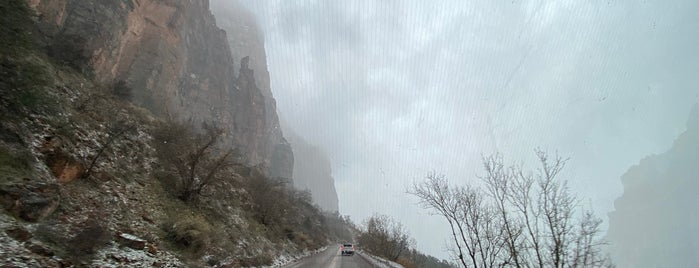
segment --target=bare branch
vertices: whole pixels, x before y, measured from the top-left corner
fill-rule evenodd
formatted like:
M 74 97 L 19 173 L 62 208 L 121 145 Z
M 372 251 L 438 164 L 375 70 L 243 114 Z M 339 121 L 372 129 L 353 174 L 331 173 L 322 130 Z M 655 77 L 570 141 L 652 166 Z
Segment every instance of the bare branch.
M 535 174 L 525 170 L 523 166 L 506 166 L 500 154 L 483 158 L 484 174 L 480 178 L 484 183 L 484 191 L 472 186 L 450 187 L 445 177 L 430 173 L 424 182 L 414 184 L 408 192 L 420 199 L 419 203 L 423 208 L 428 209 L 445 218 L 449 224 L 455 249 L 450 249 L 459 254 L 460 265 L 466 267 L 613 267 L 608 256 L 603 256 L 602 249 L 605 244 L 600 238 L 600 220 L 590 212 L 585 212 L 578 218 L 574 214 L 578 206 L 578 200 L 569 190 L 566 182 L 558 179 L 568 160 L 557 156 L 551 158 L 544 152 L 537 149 L 536 153 L 540 166 Z M 468 262 L 464 254 L 469 257 Z

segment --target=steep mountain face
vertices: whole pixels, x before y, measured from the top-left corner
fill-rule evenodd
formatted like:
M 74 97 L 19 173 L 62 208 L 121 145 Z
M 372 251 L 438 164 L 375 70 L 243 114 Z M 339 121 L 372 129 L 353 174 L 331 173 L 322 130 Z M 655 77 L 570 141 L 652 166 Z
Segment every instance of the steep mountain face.
M 280 183 L 269 176 L 291 176 L 293 157 L 290 145 L 282 138 L 269 94 L 259 87 L 253 57 L 244 56 L 234 61 L 224 33 L 216 28 L 205 1 L 61 1 L 4 0 L 0 4 L 0 121 L 0 267 L 265 267 L 292 260 L 291 256 L 315 250 L 332 241 L 348 240 L 349 224 L 331 224 L 345 221 L 340 215 L 323 213 L 311 204 L 306 194 Z M 208 128 L 212 124 L 228 128 L 228 143 L 240 146 L 219 148 L 221 133 Z M 231 159 L 236 149 L 242 150 L 246 161 L 268 166 L 253 166 Z M 208 126 L 198 132 L 190 127 L 205 121 Z M 143 30 L 134 36 L 128 35 L 141 22 Z M 160 15 L 169 17 L 167 26 L 162 24 Z M 28 3 L 42 16 L 36 19 Z
M 151 110 L 155 114 L 189 122 L 196 127 L 205 122 L 227 130 L 227 145 L 237 148 L 244 163 L 271 168 L 273 159 L 288 166 L 294 161 L 284 158 L 290 156 L 288 143 L 284 140 L 278 121 L 275 103 L 269 88 L 269 80 L 264 59 L 264 45 L 254 25 L 245 20 L 234 21 L 236 30 L 247 29 L 247 34 L 233 34 L 229 37 L 216 24 L 207 0 L 185 1 L 159 0 L 121 1 L 102 0 L 92 1 L 68 0 L 27 0 L 39 15 L 42 32 L 48 44 L 63 42 L 73 42 L 86 49 L 82 52 L 86 57 L 97 81 L 109 86 L 122 80 L 132 91 L 132 101 Z M 230 49 L 228 43 L 247 43 L 257 53 L 249 53 L 253 50 Z M 276 176 L 290 176 L 292 170 L 278 167 Z
M 338 211 L 338 200 L 331 172 L 330 161 L 326 155 L 317 148 L 310 145 L 288 127 L 282 127 L 283 131 L 289 142 L 284 141 L 277 144 L 271 158 L 271 170 L 270 175 L 289 179 L 293 178 L 294 186 L 299 189 L 310 191 L 315 203 L 325 210 L 330 211 Z M 264 46 L 264 38 L 256 23 L 255 17 L 235 0 L 211 0 L 212 11 L 216 17 L 217 25 L 226 31 L 229 45 L 231 49 L 234 61 L 242 60 L 241 55 L 249 55 L 249 66 L 256 71 L 254 77 L 269 107 L 275 108 L 275 101 L 272 97 L 269 74 L 267 68 Z M 274 111 L 270 110 L 266 114 L 275 116 L 267 121 L 278 120 Z M 268 127 L 273 129 L 277 125 Z
M 211 9 L 216 18 L 217 25 L 227 33 L 226 37 L 230 48 L 232 57 L 234 62 L 239 62 L 247 57 L 250 68 L 255 70 L 253 77 L 264 99 L 265 107 L 264 115 L 266 124 L 265 128 L 270 130 L 274 140 L 278 141 L 271 150 L 270 175 L 276 177 L 291 178 L 294 164 L 294 159 L 290 144 L 285 140 L 279 127 L 276 109 L 276 102 L 272 94 L 264 44 L 264 36 L 259 28 L 253 15 L 244 7 L 234 0 L 212 0 Z M 234 75 L 239 75 L 238 71 L 234 70 Z
M 310 191 L 314 201 L 321 209 L 328 211 L 339 211 L 337 193 L 334 184 L 334 180 L 332 176 L 331 162 L 327 155 L 319 148 L 310 144 L 288 127 L 284 127 L 284 131 L 291 145 L 295 159 L 293 171 L 293 183 L 296 188 Z
M 687 130 L 676 139 L 671 149 L 662 154 L 647 157 L 631 168 L 621 177 L 625 193 L 615 201 L 615 210 L 610 215 L 608 238 L 612 244 L 612 254 L 619 267 L 699 267 L 699 257 L 696 253 L 699 249 L 699 233 L 695 230 L 699 223 L 699 214 L 696 213 L 699 196 L 695 193 L 699 186 L 699 115 L 699 107 L 695 107 L 688 123 Z

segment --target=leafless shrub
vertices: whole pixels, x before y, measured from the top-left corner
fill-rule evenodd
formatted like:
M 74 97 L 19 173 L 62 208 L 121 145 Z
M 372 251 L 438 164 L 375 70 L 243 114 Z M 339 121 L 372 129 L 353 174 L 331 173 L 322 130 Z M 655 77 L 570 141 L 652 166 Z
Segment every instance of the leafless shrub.
M 85 179 L 89 178 L 92 174 L 94 169 L 108 149 L 110 149 L 115 142 L 123 139 L 126 134 L 135 130 L 136 126 L 131 123 L 123 121 L 116 121 L 108 123 L 107 130 L 107 136 L 103 142 L 99 146 L 95 154 L 88 159 L 89 164 L 88 164 L 85 172 L 83 173 L 82 178 Z
M 212 228 L 209 222 L 202 216 L 188 215 L 180 215 L 176 218 L 173 218 L 168 221 L 162 226 L 167 235 L 167 238 L 176 245 L 195 253 L 199 252 L 208 246 L 211 241 L 211 234 Z
M 390 260 L 395 261 L 414 244 L 414 240 L 411 239 L 406 229 L 398 222 L 384 215 L 374 215 L 364 222 L 364 228 L 358 237 L 358 241 L 362 248 L 367 250 L 372 253 L 386 258 Z
M 293 206 L 300 205 L 289 202 L 291 198 L 289 188 L 289 181 L 279 178 L 271 178 L 264 176 L 261 171 L 254 169 L 251 174 L 245 181 L 244 187 L 249 194 L 252 207 L 251 210 L 255 219 L 260 223 L 269 227 L 280 227 L 284 219 L 290 217 L 295 217 L 291 210 Z
M 176 196 L 183 201 L 192 201 L 200 196 L 204 187 L 209 185 L 223 176 L 226 170 L 231 167 L 234 153 L 232 149 L 222 149 L 219 144 L 224 130 L 203 124 L 203 133 L 195 133 L 186 125 L 173 122 L 168 122 L 163 124 L 155 130 L 154 137 L 155 146 L 159 157 L 162 161 L 165 173 L 175 178 L 173 184 L 165 186 L 173 189 Z
M 257 167 L 247 167 L 239 166 L 237 172 L 243 177 L 242 186 L 247 194 L 247 203 L 245 207 L 252 219 L 263 227 L 267 236 L 273 239 L 283 239 L 294 243 L 302 248 L 311 249 L 319 248 L 327 242 L 328 228 L 322 213 L 312 202 L 310 193 L 306 191 L 301 191 L 293 188 L 287 179 L 281 178 L 268 177 Z

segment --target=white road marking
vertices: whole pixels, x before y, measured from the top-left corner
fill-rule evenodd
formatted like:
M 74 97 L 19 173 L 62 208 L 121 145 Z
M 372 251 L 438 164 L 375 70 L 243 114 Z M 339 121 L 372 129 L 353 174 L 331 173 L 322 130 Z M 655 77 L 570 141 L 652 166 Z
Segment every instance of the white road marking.
M 337 267 L 338 254 L 334 254 L 333 259 L 329 266 L 327 267 L 329 268 L 333 268 Z

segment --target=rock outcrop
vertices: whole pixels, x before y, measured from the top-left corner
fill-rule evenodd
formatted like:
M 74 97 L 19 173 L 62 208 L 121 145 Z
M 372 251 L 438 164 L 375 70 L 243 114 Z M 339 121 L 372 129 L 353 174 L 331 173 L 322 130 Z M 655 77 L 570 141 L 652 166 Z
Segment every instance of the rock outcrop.
M 319 148 L 310 144 L 292 130 L 285 126 L 284 131 L 291 145 L 295 159 L 293 171 L 293 183 L 296 188 L 310 191 L 314 202 L 324 210 L 333 212 L 339 210 L 338 199 L 332 175 L 331 163 L 329 157 Z
M 86 56 L 86 61 L 96 80 L 108 86 L 121 83 L 132 89 L 131 97 L 133 102 L 147 108 L 157 115 L 189 122 L 195 127 L 207 122 L 227 130 L 227 145 L 238 149 L 243 157 L 242 161 L 247 164 L 270 168 L 272 155 L 285 155 L 277 152 L 285 143 L 278 121 L 275 103 L 271 93 L 264 55 L 263 42 L 256 30 L 254 23 L 246 20 L 235 21 L 235 30 L 246 29 L 246 34 L 233 34 L 229 36 L 216 25 L 216 21 L 209 9 L 209 0 L 183 1 L 160 0 L 120 1 L 102 0 L 92 1 L 70 0 L 26 0 L 39 14 L 42 32 L 47 47 L 54 47 L 69 42 L 83 50 L 72 54 L 65 51 L 54 52 L 67 54 L 68 60 L 80 60 L 81 55 Z M 230 49 L 229 42 L 248 44 L 249 50 Z
M 309 144 L 288 128 L 282 129 L 289 142 L 284 138 L 278 124 L 264 126 L 272 131 L 271 136 L 278 141 L 271 152 L 270 163 L 270 175 L 275 177 L 292 178 L 296 188 L 310 191 L 315 203 L 325 210 L 332 211 L 338 211 L 338 198 L 334 186 L 329 159 L 323 152 Z M 211 2 L 212 12 L 216 15 L 217 25 L 226 31 L 229 45 L 231 49 L 234 61 L 244 61 L 252 69 L 256 70 L 251 78 L 255 80 L 267 106 L 265 122 L 279 122 L 276 112 L 276 104 L 272 94 L 264 47 L 264 38 L 255 21 L 255 17 L 235 0 L 217 0 Z
M 285 139 L 282 143 L 277 144 L 275 148 L 271 157 L 270 176 L 275 177 L 289 179 L 293 179 L 293 174 L 295 159 L 292 147 Z
M 122 1 L 32 0 L 9 0 L 0 5 L 7 18 L 1 21 L 0 40 L 14 40 L 27 33 L 23 42 L 4 42 L 1 69 L 12 87 L 1 88 L 0 102 L 14 106 L 0 105 L 0 215 L 0 267 L 259 267 L 272 265 L 276 255 L 295 255 L 317 249 L 335 238 L 324 215 L 311 205 L 307 197 L 269 179 L 267 172 L 290 177 L 293 162 L 290 145 L 282 138 L 271 96 L 261 89 L 253 55 L 234 60 L 224 32 L 216 28 L 205 0 L 126 0 Z M 241 161 L 228 165 L 226 158 L 201 160 L 210 147 L 200 147 L 195 152 L 169 142 L 162 132 L 186 138 L 186 145 L 199 142 L 195 135 L 183 137 L 172 130 L 186 131 L 166 117 L 178 119 L 196 125 L 201 122 L 227 128 L 227 139 L 235 148 L 222 148 L 242 153 Z M 180 189 L 188 186 L 175 166 L 201 164 L 209 160 L 225 166 L 226 178 L 212 180 L 198 194 L 196 200 L 183 201 L 176 196 Z M 30 3 L 39 12 L 38 25 L 25 3 Z M 185 163 L 168 163 L 166 156 L 176 156 Z M 290 212 L 300 217 L 288 217 Z
M 42 220 L 47 217 L 55 211 L 59 204 L 60 197 L 58 184 L 32 181 L 27 180 L 19 183 L 5 183 L 0 186 L 0 203 L 5 209 L 9 213 L 24 220 L 32 222 L 37 222 Z
M 294 164 L 293 155 L 290 145 L 284 138 L 278 123 L 279 119 L 276 112 L 276 102 L 273 97 L 267 65 L 263 34 L 259 28 L 253 15 L 244 7 L 234 0 L 213 0 L 211 4 L 211 9 L 216 18 L 216 23 L 221 29 L 225 30 L 232 57 L 234 62 L 245 62 L 250 70 L 256 70 L 250 74 L 250 79 L 254 79 L 256 85 L 264 100 L 265 106 L 264 116 L 265 129 L 269 130 L 270 139 L 274 141 L 271 148 L 270 175 L 276 177 L 291 178 Z M 241 75 L 237 71 L 235 75 Z
M 699 216 L 696 212 L 696 207 L 699 202 L 699 195 L 695 194 L 699 186 L 699 106 L 695 108 L 689 120 L 687 130 L 678 138 L 667 152 L 647 157 L 631 168 L 621 177 L 625 193 L 615 201 L 615 210 L 609 214 L 609 228 L 607 238 L 611 242 L 612 256 L 619 267 L 699 267 L 699 257 L 696 253 L 699 249 L 699 232 L 695 231 L 699 223 Z

